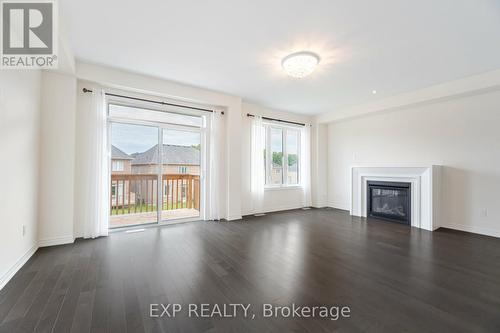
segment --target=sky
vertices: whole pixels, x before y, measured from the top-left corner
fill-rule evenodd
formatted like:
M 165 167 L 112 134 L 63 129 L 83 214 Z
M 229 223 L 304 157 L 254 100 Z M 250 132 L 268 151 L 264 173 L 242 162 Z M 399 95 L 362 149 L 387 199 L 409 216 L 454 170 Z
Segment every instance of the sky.
M 275 152 L 281 152 L 282 150 L 282 134 L 281 130 L 272 130 L 271 137 L 271 150 Z M 298 142 L 298 138 L 297 135 L 291 135 L 292 131 L 288 131 L 287 134 L 287 149 L 289 154 L 296 153 L 297 153 Z
M 148 126 L 113 123 L 112 126 L 112 131 L 111 144 L 128 154 L 139 152 L 143 152 L 149 149 L 158 143 L 158 128 Z M 166 144 L 190 146 L 200 144 L 200 133 L 183 131 L 169 130 L 164 130 L 163 143 Z

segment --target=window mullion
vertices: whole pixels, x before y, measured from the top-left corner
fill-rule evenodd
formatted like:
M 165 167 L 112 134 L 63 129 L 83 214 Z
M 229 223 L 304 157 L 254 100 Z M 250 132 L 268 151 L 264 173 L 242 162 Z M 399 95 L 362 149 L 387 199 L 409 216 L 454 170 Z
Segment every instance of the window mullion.
M 283 156 L 282 163 L 283 174 L 282 185 L 287 185 L 288 164 L 287 162 L 288 158 L 286 141 L 287 133 L 287 129 L 283 127 L 282 132 L 282 149 L 283 153 L 282 156 Z
M 272 160 L 271 145 L 270 140 L 271 142 L 271 128 L 270 126 L 266 126 L 266 176 L 266 184 L 270 184 L 271 176 L 271 164 Z
M 301 171 L 302 166 L 301 164 L 302 156 L 301 145 L 302 147 L 301 131 L 298 131 L 297 136 L 298 134 L 297 151 L 297 185 L 301 185 L 301 176 L 300 178 L 301 173 L 302 169 Z

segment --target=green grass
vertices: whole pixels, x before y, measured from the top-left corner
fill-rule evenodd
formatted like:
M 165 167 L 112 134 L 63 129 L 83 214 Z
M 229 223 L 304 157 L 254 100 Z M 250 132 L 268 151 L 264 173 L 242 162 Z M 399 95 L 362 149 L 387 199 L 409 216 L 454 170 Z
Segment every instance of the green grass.
M 119 206 L 117 209 L 116 207 L 111 210 L 111 215 L 119 215 L 130 214 L 144 212 L 155 212 L 157 209 L 157 205 L 148 205 L 144 204 L 140 205 L 136 205 L 132 204 L 134 205 L 130 205 L 130 213 L 128 206 L 123 207 Z M 181 203 L 179 202 L 178 208 L 175 204 L 169 203 L 168 206 L 165 202 L 163 205 L 162 210 L 173 210 L 183 208 L 187 208 L 187 202 Z

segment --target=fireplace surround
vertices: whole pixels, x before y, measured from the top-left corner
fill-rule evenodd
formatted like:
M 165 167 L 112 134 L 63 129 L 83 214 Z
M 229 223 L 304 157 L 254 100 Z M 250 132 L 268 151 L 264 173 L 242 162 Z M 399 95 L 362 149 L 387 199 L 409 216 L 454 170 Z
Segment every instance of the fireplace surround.
M 442 167 L 438 165 L 416 167 L 408 166 L 376 166 L 372 167 L 358 166 L 351 168 L 351 193 L 350 214 L 354 216 L 367 217 L 367 201 L 368 181 L 411 183 L 410 226 L 432 231 L 439 228 L 439 223 L 441 219 L 440 213 L 441 189 L 441 171 Z

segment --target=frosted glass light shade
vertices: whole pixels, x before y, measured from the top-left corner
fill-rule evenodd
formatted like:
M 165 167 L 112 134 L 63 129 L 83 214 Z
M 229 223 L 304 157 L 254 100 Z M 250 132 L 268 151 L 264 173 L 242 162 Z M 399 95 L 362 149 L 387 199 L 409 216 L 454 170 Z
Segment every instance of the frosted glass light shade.
M 302 78 L 312 73 L 320 62 L 320 59 L 318 55 L 312 52 L 306 51 L 299 52 L 293 53 L 285 57 L 282 61 L 282 67 L 287 74 L 295 78 Z

